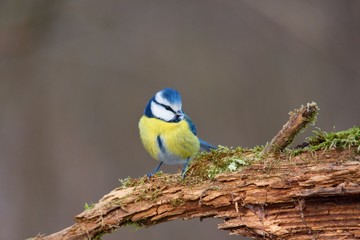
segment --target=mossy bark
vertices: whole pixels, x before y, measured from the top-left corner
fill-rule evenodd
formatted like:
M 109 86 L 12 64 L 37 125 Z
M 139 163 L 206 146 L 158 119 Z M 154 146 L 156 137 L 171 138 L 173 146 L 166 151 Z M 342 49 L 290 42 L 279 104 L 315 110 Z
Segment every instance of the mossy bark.
M 220 218 L 225 221 L 217 227 L 228 231 L 232 234 L 247 236 L 259 239 L 360 239 L 360 155 L 353 149 L 347 150 L 322 150 L 315 152 L 306 152 L 291 158 L 282 154 L 274 158 L 270 158 L 237 172 L 220 174 L 215 179 L 194 184 L 186 180 L 182 181 L 179 175 L 169 175 L 155 176 L 149 181 L 140 182 L 135 186 L 118 188 L 106 195 L 93 207 L 75 217 L 75 224 L 57 233 L 47 236 L 38 236 L 37 239 L 51 240 L 62 239 L 90 239 L 127 224 L 134 224 L 138 226 L 148 226 L 178 219 L 205 218 Z

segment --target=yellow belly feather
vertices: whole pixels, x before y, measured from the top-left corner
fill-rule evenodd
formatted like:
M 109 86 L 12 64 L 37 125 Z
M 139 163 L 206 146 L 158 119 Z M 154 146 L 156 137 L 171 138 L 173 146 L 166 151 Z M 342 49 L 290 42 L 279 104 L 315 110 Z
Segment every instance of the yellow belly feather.
M 142 116 L 139 123 L 140 135 L 143 144 L 145 148 L 151 156 L 157 160 L 159 160 L 159 154 L 161 150 L 158 145 L 157 138 L 160 135 L 164 147 L 167 153 L 177 156 L 185 160 L 192 157 L 199 151 L 200 145 L 198 138 L 193 134 L 189 127 L 187 122 L 184 120 L 177 123 L 173 123 L 165 122 L 155 118 L 149 118 L 145 116 Z

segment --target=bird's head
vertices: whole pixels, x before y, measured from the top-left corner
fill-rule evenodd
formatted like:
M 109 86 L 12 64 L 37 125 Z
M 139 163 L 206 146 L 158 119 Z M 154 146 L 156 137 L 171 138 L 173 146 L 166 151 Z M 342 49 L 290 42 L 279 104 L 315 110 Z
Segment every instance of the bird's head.
M 178 122 L 184 119 L 184 114 L 182 110 L 182 103 L 181 96 L 179 92 L 173 89 L 165 88 L 154 95 L 149 101 L 145 109 L 144 114 L 148 117 L 152 117 L 160 119 L 167 122 Z

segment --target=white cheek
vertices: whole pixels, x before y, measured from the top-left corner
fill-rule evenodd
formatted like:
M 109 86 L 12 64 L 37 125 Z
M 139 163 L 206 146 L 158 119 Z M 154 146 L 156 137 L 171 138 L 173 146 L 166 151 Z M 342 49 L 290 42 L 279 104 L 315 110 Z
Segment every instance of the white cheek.
M 173 119 L 175 116 L 174 112 L 168 111 L 161 106 L 157 104 L 154 102 L 152 102 L 151 105 L 151 110 L 154 116 L 157 118 L 161 119 L 165 121 L 169 121 Z

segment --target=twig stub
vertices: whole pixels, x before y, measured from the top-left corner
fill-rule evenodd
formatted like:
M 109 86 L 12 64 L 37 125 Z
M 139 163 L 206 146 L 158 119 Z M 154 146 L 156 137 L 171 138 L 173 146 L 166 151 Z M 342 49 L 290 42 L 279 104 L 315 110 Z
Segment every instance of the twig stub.
M 288 145 L 292 143 L 296 135 L 301 131 L 305 129 L 308 125 L 313 123 L 316 121 L 316 117 L 319 110 L 318 105 L 314 102 L 310 102 L 306 106 L 302 106 L 298 109 L 294 110 L 295 111 L 288 113 L 290 114 L 290 118 L 286 124 L 282 128 L 279 132 L 264 149 L 263 152 L 265 154 L 278 154 L 285 149 Z

